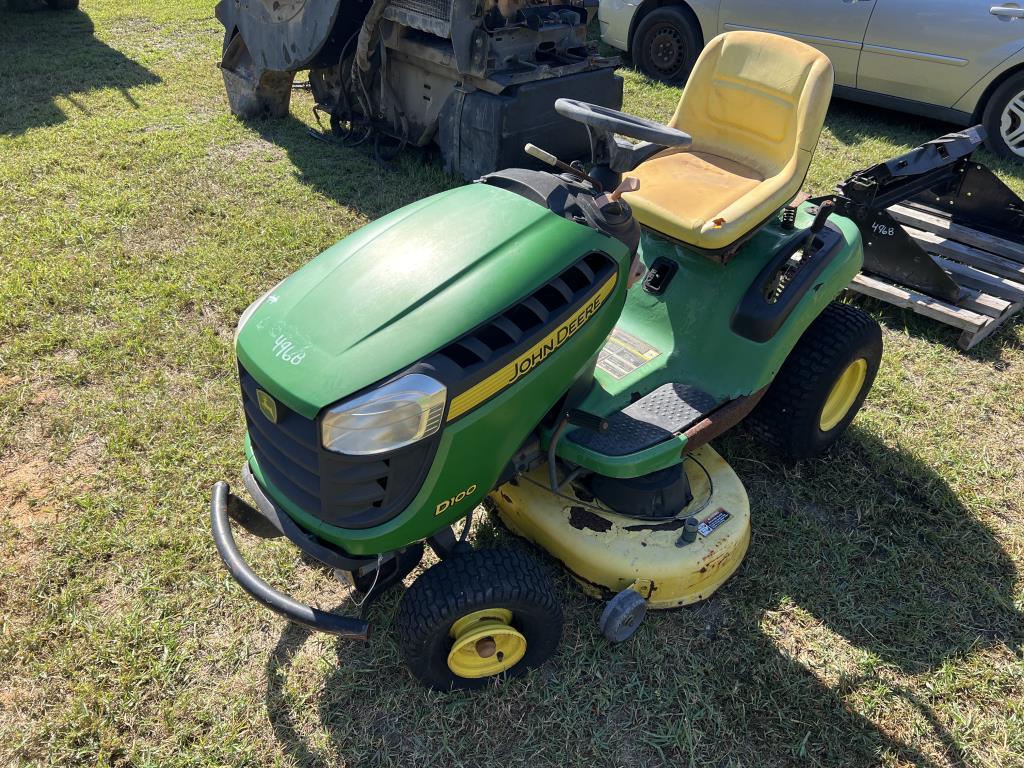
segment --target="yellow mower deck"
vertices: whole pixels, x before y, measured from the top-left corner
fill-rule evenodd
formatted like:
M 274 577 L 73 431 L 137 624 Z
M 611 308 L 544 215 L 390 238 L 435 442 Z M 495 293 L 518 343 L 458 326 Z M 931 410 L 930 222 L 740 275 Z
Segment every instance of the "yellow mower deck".
M 580 500 L 570 486 L 563 489 L 561 497 L 550 492 L 546 464 L 495 491 L 491 495 L 505 524 L 514 532 L 544 548 L 567 568 L 586 593 L 598 598 L 609 597 L 631 587 L 644 596 L 650 609 L 674 608 L 706 599 L 736 571 L 747 550 L 750 538 L 749 502 L 744 487 L 729 465 L 710 446 L 704 446 L 687 455 L 684 464 L 695 500 L 676 517 L 665 521 L 642 521 L 614 513 L 596 501 Z M 693 516 L 701 523 L 696 540 L 679 546 L 686 518 Z

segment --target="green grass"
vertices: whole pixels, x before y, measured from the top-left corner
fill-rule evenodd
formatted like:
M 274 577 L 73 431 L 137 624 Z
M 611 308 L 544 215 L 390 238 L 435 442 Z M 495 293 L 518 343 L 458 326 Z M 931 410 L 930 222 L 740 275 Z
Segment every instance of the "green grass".
M 420 689 L 401 666 L 391 628 L 400 589 L 374 607 L 375 640 L 362 645 L 309 634 L 254 606 L 228 578 L 208 535 L 206 503 L 213 481 L 238 478 L 243 433 L 231 347 L 233 327 L 245 304 L 328 245 L 386 211 L 456 183 L 411 154 L 382 172 L 366 154 L 313 141 L 309 97 L 297 93 L 289 120 L 246 126 L 229 115 L 217 66 L 221 32 L 209 2 L 84 0 L 84 13 L 15 15 L 0 9 L 0 609 L 0 764 L 107 765 L 789 765 L 1024 765 L 1024 590 L 1024 325 L 1011 324 L 969 355 L 957 351 L 955 330 L 872 302 L 864 305 L 884 323 L 886 354 L 876 387 L 853 429 L 827 460 L 784 464 L 740 431 L 717 444 L 748 486 L 755 518 L 752 548 L 738 576 L 701 607 L 651 616 L 631 642 L 610 647 L 595 628 L 599 609 L 558 573 L 567 620 L 561 652 L 537 673 L 478 694 L 441 696 Z M 807 186 L 823 193 L 848 173 L 947 131 L 947 125 L 838 102 L 833 108 Z M 269 581 L 317 604 L 354 612 L 344 589 L 282 542 L 260 543 L 245 536 L 243 547 Z M 664 120 L 678 93 L 626 71 L 626 109 Z M 508 535 L 485 519 L 476 526 L 478 543 L 508 543 Z M 992 163 L 1018 192 L 1024 192 L 1023 169 Z

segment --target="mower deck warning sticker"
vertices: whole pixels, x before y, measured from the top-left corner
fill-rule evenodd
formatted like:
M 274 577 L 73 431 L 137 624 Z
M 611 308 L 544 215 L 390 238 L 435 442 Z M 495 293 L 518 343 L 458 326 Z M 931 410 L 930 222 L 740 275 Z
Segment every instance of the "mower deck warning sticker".
M 723 524 L 732 516 L 725 510 L 720 508 L 698 525 L 698 530 L 701 536 L 706 537 Z
M 631 373 L 643 365 L 658 357 L 662 353 L 646 342 L 616 327 L 610 335 L 599 355 L 597 367 L 614 378 L 620 379 Z

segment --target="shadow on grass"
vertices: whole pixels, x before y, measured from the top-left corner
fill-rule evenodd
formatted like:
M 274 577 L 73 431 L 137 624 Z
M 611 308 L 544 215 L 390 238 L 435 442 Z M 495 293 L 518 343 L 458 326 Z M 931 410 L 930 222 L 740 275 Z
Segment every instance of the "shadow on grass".
M 371 145 L 346 146 L 331 136 L 328 128 L 324 134 L 317 133 L 292 114 L 284 118 L 257 120 L 248 123 L 265 140 L 284 149 L 295 168 L 301 181 L 317 192 L 372 219 L 383 215 L 422 198 L 462 184 L 460 180 L 443 172 L 436 152 L 429 149 L 408 148 L 395 159 L 382 164 L 375 161 Z
M 951 765 L 965 765 L 963 750 L 922 694 L 893 681 L 893 667 L 907 676 L 936 670 L 947 661 L 999 644 L 1020 654 L 1024 624 L 1013 603 L 1015 566 L 989 530 L 968 513 L 942 479 L 909 453 L 891 450 L 870 434 L 854 428 L 827 459 L 793 464 L 777 461 L 743 432 L 725 439 L 722 447 L 749 488 L 755 533 L 746 563 L 733 581 L 700 607 L 650 615 L 638 634 L 624 645 L 608 645 L 594 627 L 600 607 L 582 596 L 563 574 L 558 579 L 568 615 L 562 651 L 527 680 L 505 682 L 483 693 L 441 696 L 421 690 L 401 666 L 388 623 L 399 595 L 388 595 L 375 610 L 378 633 L 372 644 L 337 643 L 337 664 L 320 691 L 315 718 L 343 763 L 411 764 L 431 754 L 445 764 L 439 745 L 458 744 L 450 764 L 544 756 L 537 764 L 676 764 L 687 759 L 703 764 L 788 764 L 805 759 L 827 766 L 874 765 L 887 753 L 918 766 L 936 764 L 918 745 L 923 739 Z M 294 708 L 285 692 L 289 666 L 311 634 L 301 627 L 288 626 L 267 663 L 267 711 L 280 743 L 299 765 L 327 765 L 332 758 L 308 738 L 308 710 Z M 890 710 L 917 723 L 877 723 L 850 709 L 850 697 L 884 688 Z M 488 529 L 482 539 L 510 545 L 508 535 Z M 845 655 L 842 669 L 823 668 L 836 650 Z M 815 629 L 811 635 L 792 611 L 811 615 Z M 802 659 L 803 650 L 820 659 L 817 666 Z M 508 722 L 535 723 L 510 732 Z M 907 739 L 889 735 L 906 727 Z
M 850 292 L 846 295 L 858 306 L 870 313 L 886 328 L 897 333 L 904 333 L 915 338 L 942 345 L 968 358 L 999 368 L 1005 365 L 1004 350 L 1018 348 L 1017 329 L 1024 320 L 1024 314 L 1020 313 L 1007 320 L 990 336 L 983 339 L 977 346 L 965 351 L 958 344 L 963 330 L 915 313 L 911 310 L 898 307 L 874 298 Z
M 831 103 L 825 124 L 839 141 L 850 146 L 856 146 L 865 140 L 886 139 L 894 143 L 916 145 L 959 129 L 953 124 L 940 120 L 914 115 L 834 97 Z
M 767 552 L 773 561 L 786 564 L 786 571 L 765 575 L 763 597 L 769 604 L 788 596 L 851 643 L 910 674 L 933 670 L 949 658 L 993 644 L 1004 644 L 1019 651 L 1024 640 L 1024 618 L 1014 609 L 1015 564 L 990 531 L 968 511 L 941 477 L 909 452 L 891 449 L 870 433 L 854 426 L 827 459 L 785 465 L 773 459 L 754 464 L 755 473 L 745 471 L 752 465 L 740 457 L 734 460 L 750 491 L 752 508 L 775 507 L 775 512 L 764 523 L 771 535 Z
M 92 21 L 87 14 L 79 10 L 55 12 L 15 13 L 0 2 L 0 53 L 3 65 L 0 69 L 0 91 L 3 95 L 3 107 L 0 111 L 0 134 L 18 135 L 32 128 L 55 125 L 67 120 L 67 115 L 54 101 L 62 96 L 74 103 L 73 94 L 104 88 L 118 88 L 124 97 L 126 109 L 135 109 L 137 104 L 127 90 L 135 86 L 160 83 L 159 77 L 96 38 Z M 88 111 L 84 106 L 76 104 L 84 112 Z

